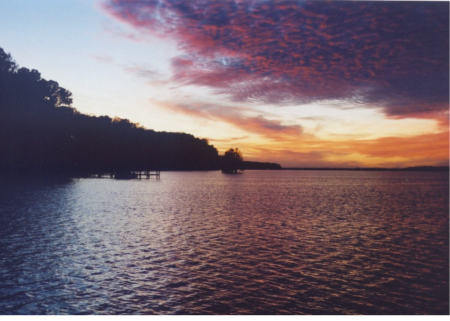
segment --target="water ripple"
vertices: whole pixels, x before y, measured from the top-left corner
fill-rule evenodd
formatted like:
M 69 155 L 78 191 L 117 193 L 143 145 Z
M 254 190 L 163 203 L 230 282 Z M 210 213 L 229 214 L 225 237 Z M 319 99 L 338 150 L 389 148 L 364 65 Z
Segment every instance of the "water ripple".
M 92 179 L 49 182 L 34 181 L 18 182 L 0 182 L 0 313 L 5 314 L 448 314 L 448 209 L 448 177 L 446 173 L 396 172 L 331 172 L 247 171 L 244 175 L 228 176 L 217 172 L 163 173 L 161 180 L 123 181 Z

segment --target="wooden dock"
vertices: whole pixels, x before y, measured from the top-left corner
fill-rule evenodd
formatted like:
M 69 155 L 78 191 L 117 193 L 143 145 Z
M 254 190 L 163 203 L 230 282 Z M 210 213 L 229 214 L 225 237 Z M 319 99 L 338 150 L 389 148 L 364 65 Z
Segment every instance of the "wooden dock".
M 153 171 L 150 170 L 146 171 L 139 171 L 134 173 L 136 174 L 138 179 L 142 179 L 142 177 L 145 177 L 147 179 L 151 178 L 152 176 L 159 180 L 160 176 L 160 172 L 159 170 L 155 170 Z
M 142 170 L 140 171 L 117 171 L 106 173 L 102 173 L 96 174 L 92 177 L 101 178 L 122 179 L 149 179 L 153 177 L 157 179 L 160 179 L 160 170 Z

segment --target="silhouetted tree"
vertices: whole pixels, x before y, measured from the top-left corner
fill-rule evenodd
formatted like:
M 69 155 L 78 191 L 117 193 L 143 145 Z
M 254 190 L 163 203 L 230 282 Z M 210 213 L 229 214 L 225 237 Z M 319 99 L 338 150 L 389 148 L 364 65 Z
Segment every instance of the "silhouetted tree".
M 221 168 L 221 159 L 215 147 L 209 144 L 207 140 L 183 133 L 157 132 L 143 128 L 125 119 L 102 116 L 98 117 L 82 114 L 72 107 L 72 94 L 55 81 L 43 79 L 37 70 L 18 67 L 10 55 L 0 48 L 0 172 L 18 172 L 29 171 L 38 172 L 67 173 L 71 175 L 87 175 L 104 172 L 152 169 L 167 170 L 201 170 Z M 239 152 L 236 148 L 232 153 L 227 152 L 225 158 L 234 169 L 243 160 Z
M 78 173 L 86 174 L 119 170 L 162 169 L 219 169 L 219 158 L 217 150 L 204 139 L 199 139 L 187 134 L 159 132 L 142 128 L 126 119 L 113 118 L 106 116 L 97 117 L 81 114 L 72 107 L 72 94 L 55 81 L 43 79 L 37 70 L 18 67 L 10 55 L 0 48 L 0 170 L 5 172 L 31 170 Z
M 238 169 L 242 169 L 243 167 L 243 158 L 241 153 L 238 148 L 230 148 L 225 152 L 223 157 L 222 160 L 222 170 L 225 172 L 229 172 L 236 173 Z

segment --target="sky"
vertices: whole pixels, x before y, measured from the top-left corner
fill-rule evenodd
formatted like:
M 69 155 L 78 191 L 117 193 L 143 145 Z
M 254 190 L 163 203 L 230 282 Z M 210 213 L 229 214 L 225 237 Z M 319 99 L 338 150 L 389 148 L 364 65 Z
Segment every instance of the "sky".
M 11 54 L 19 65 L 39 70 L 44 78 L 54 80 L 73 93 L 74 107 L 86 114 L 126 118 L 147 128 L 162 131 L 186 132 L 209 140 L 221 153 L 231 147 L 239 147 L 245 159 L 277 162 L 286 167 L 400 167 L 426 165 L 449 165 L 449 2 L 383 2 L 233 0 L 214 1 L 210 0 L 16 0 L 0 2 L 0 47 Z

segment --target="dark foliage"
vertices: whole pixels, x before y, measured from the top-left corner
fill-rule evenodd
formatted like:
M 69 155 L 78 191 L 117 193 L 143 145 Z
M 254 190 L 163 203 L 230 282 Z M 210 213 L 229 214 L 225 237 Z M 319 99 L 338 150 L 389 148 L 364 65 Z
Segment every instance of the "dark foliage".
M 196 138 L 191 135 L 180 133 L 157 132 L 141 128 L 125 119 L 112 119 L 106 116 L 97 117 L 81 114 L 71 107 L 71 93 L 54 81 L 42 79 L 39 71 L 18 67 L 10 55 L 0 48 L 0 170 L 4 172 L 29 171 L 40 172 L 65 172 L 87 174 L 120 170 L 159 169 L 164 170 L 170 169 L 174 170 L 219 169 L 218 151 L 205 140 Z
M 229 148 L 224 154 L 221 160 L 221 166 L 223 170 L 228 171 L 235 171 L 239 169 L 243 169 L 243 158 L 241 153 L 238 148 L 232 149 L 234 148 Z
M 106 116 L 96 117 L 80 113 L 72 107 L 72 94 L 54 81 L 43 79 L 37 70 L 18 67 L 10 55 L 0 48 L 0 172 L 7 173 L 23 172 L 46 173 L 67 173 L 71 175 L 85 175 L 134 170 L 201 170 L 218 169 L 223 167 L 223 158 L 219 156 L 217 150 L 204 139 L 198 139 L 191 135 L 182 133 L 158 132 L 142 128 L 126 119 L 112 118 Z

